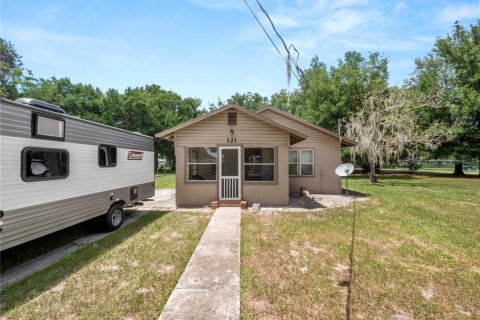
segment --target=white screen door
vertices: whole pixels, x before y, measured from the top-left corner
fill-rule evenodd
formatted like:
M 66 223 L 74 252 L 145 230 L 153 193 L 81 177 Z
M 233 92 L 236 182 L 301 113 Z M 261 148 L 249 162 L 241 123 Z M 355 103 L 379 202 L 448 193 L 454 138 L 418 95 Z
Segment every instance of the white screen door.
M 241 163 L 240 152 L 240 147 L 238 146 L 219 147 L 220 154 L 219 185 L 219 200 L 240 200 L 241 198 L 240 167 Z

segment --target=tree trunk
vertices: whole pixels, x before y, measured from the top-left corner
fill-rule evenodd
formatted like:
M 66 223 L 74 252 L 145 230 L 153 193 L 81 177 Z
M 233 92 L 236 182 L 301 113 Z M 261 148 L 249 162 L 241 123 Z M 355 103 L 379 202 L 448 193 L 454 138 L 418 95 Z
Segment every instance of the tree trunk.
M 462 176 L 464 175 L 463 168 L 463 162 L 461 161 L 455 163 L 455 169 L 453 175 Z
M 377 183 L 377 178 L 375 174 L 375 162 L 371 162 L 370 165 L 370 183 Z
M 479 160 L 478 165 L 479 172 L 478 176 L 480 179 L 480 162 Z

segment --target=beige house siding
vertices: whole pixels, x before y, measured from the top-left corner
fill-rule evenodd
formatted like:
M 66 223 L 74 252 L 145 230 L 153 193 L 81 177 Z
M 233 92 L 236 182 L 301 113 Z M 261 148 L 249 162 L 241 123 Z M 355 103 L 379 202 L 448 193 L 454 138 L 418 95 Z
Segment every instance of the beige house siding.
M 254 203 L 259 203 L 264 206 L 267 205 L 288 205 L 289 201 L 289 188 L 288 165 L 288 146 L 277 147 L 276 153 L 275 182 L 243 182 L 244 190 L 244 199 L 246 199 L 250 205 Z
M 292 149 L 314 149 L 314 176 L 310 177 L 291 176 L 289 180 L 289 191 L 292 193 L 299 193 L 301 187 L 303 184 L 310 193 L 337 194 L 341 193 L 341 180 L 334 172 L 336 167 L 341 164 L 340 141 L 335 138 L 305 125 L 299 122 L 266 109 L 261 115 L 265 116 L 281 124 L 308 135 L 308 138 L 301 142 L 295 144 L 290 147 Z
M 255 146 L 289 146 L 289 133 L 262 121 L 240 112 L 226 110 L 187 127 L 179 130 L 175 134 L 175 142 L 176 146 L 203 146 L 206 144 L 226 144 L 229 136 L 230 129 L 234 129 L 237 144 L 255 144 Z M 227 117 L 229 112 L 237 112 L 237 125 L 231 126 L 227 125 Z
M 176 165 L 176 203 L 177 207 L 184 207 L 203 206 L 208 204 L 212 201 L 218 199 L 217 181 L 206 181 L 186 182 L 187 175 L 186 156 L 186 147 L 175 147 Z
M 227 146 L 238 145 L 242 146 L 242 163 L 241 168 L 242 198 L 246 200 L 251 204 L 257 202 L 263 205 L 287 205 L 289 200 L 288 193 L 289 186 L 288 165 L 289 133 L 244 113 L 233 110 L 226 110 L 179 130 L 174 133 L 177 170 L 176 181 L 176 203 L 178 207 L 207 206 L 212 200 L 218 200 L 218 176 L 216 181 L 186 181 L 187 173 L 187 148 L 195 146 L 212 147 Z M 243 147 L 271 147 L 276 148 L 275 182 L 243 182 Z M 228 112 L 237 112 L 237 125 L 231 127 L 227 122 Z M 227 143 L 232 128 L 235 133 L 236 143 Z M 217 176 L 218 174 L 218 161 L 217 163 Z

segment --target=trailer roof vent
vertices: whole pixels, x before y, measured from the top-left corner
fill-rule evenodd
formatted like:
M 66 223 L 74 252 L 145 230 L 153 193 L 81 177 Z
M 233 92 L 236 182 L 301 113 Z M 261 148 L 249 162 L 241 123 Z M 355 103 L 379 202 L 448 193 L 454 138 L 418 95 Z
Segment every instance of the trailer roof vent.
M 14 101 L 16 102 L 29 105 L 46 110 L 64 114 L 66 112 L 61 107 L 56 105 L 41 101 L 29 98 L 19 98 Z

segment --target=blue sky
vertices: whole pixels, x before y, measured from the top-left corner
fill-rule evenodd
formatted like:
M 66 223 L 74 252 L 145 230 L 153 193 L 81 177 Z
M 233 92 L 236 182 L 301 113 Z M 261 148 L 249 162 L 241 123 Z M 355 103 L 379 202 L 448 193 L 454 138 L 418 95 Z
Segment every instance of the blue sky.
M 38 77 L 69 77 L 72 81 L 91 84 L 102 89 L 115 88 L 122 92 L 125 88 L 155 83 L 168 90 L 172 90 L 185 97 L 189 96 L 202 99 L 204 106 L 219 99 L 225 100 L 235 92 L 256 92 L 268 96 L 288 86 L 285 64 L 258 25 L 242 0 L 66 0 L 1 0 L 1 37 L 11 41 L 23 58 L 24 65 Z M 451 32 L 454 21 L 458 20 L 464 25 L 468 25 L 480 18 L 480 0 L 452 1 L 433 0 L 403 1 L 341 0 L 336 1 L 312 0 L 260 0 L 288 44 L 294 44 L 300 52 L 299 66 L 306 69 L 315 54 L 328 65 L 333 65 L 349 50 L 357 50 L 365 56 L 372 51 L 382 52 L 389 60 L 390 83 L 400 85 L 414 69 L 414 58 L 422 57 L 432 49 L 436 38 Z M 254 0 L 248 1 L 275 40 L 274 34 Z M 293 77 L 290 88 L 295 89 L 297 81 Z

